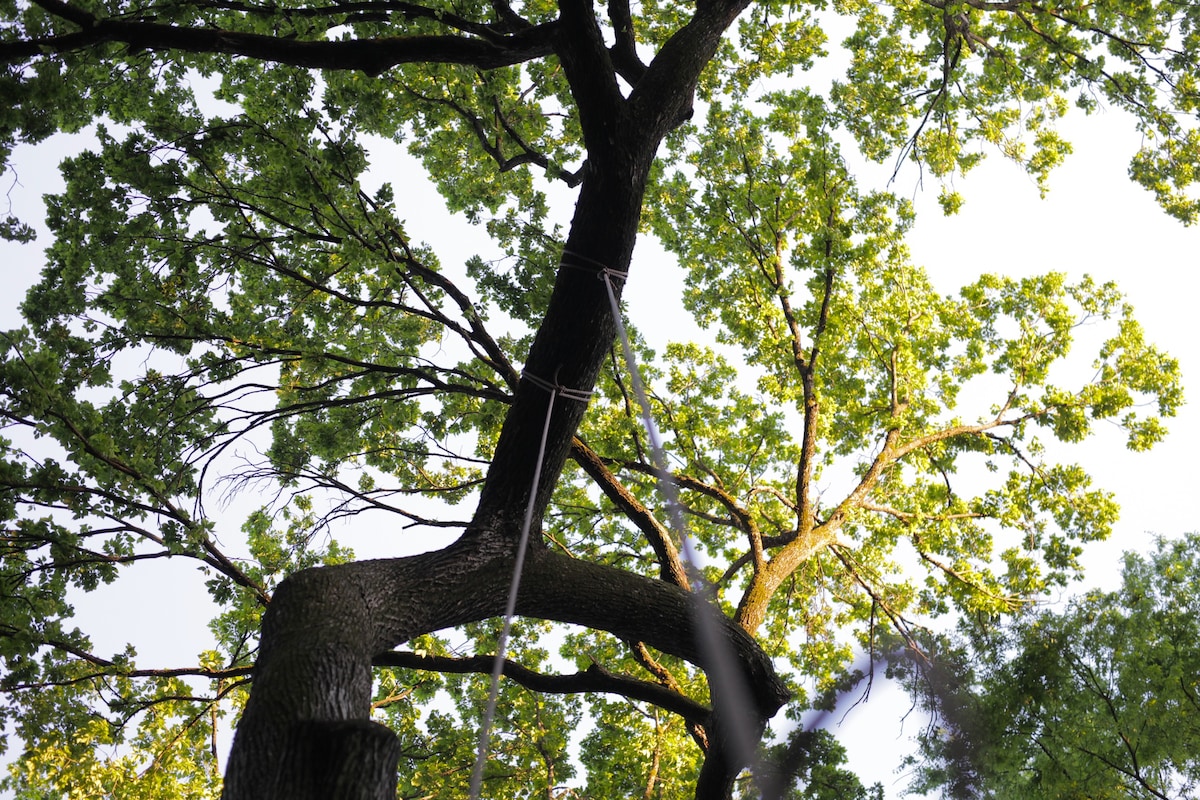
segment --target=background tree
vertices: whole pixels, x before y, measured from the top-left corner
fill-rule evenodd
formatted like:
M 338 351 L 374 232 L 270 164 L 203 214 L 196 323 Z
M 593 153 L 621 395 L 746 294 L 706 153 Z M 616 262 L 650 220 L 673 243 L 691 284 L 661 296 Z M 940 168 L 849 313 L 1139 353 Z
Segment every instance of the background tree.
M 1121 588 L 1110 592 L 1093 591 L 1069 603 L 1063 611 L 1030 610 L 1003 626 L 964 624 L 960 635 L 929 649 L 935 662 L 915 658 L 900 669 L 937 717 L 921 738 L 920 787 L 951 797 L 1003 797 L 1186 798 L 1194 796 L 1200 781 L 1197 666 L 1200 660 L 1195 584 L 1200 566 L 1200 536 L 1192 534 L 1174 541 L 1160 540 L 1151 556 L 1126 555 Z M 926 684 L 920 674 L 931 671 L 954 679 Z
M 830 701 L 854 652 L 886 628 L 909 631 L 904 615 L 1006 611 L 1075 573 L 1079 543 L 1107 535 L 1117 508 L 1080 467 L 1048 460 L 1038 435 L 1079 442 L 1099 419 L 1117 422 L 1137 449 L 1153 445 L 1181 401 L 1177 364 L 1148 344 L 1114 286 L 1050 275 L 1022 280 L 983 275 L 952 297 L 938 295 L 903 247 L 912 208 L 890 193 L 857 186 L 843 147 L 875 160 L 912 159 L 939 178 L 972 168 L 990 143 L 1042 181 L 1070 148 L 1053 130 L 1072 98 L 1087 111 L 1102 101 L 1131 112 L 1147 138 L 1130 171 L 1185 223 L 1195 219 L 1197 7 L 1177 4 L 970 2 L 792 4 L 710 0 L 693 5 L 557 3 L 84 3 L 6 3 L 0 45 L 3 147 L 85 129 L 93 138 L 62 164 L 66 190 L 48 199 L 46 270 L 22 306 L 26 325 L 6 333 L 0 385 L 8 433 L 3 452 L 5 710 L 26 748 L 8 784 L 26 796 L 75 789 L 117 796 L 215 794 L 222 715 L 240 719 L 222 790 L 228 798 L 327 796 L 350 781 L 357 796 L 390 796 L 398 769 L 406 792 L 461 797 L 483 690 L 472 674 L 488 670 L 526 506 L 537 530 L 522 580 L 519 627 L 486 793 L 497 796 L 631 793 L 725 797 L 742 773 L 702 673 L 684 567 L 652 486 L 655 475 L 614 344 L 605 275 L 620 294 L 642 224 L 687 267 L 686 303 L 718 345 L 673 344 L 660 356 L 640 347 L 687 514 L 724 614 L 712 614 L 748 680 L 755 723 Z M 215 646 L 184 667 L 140 666 L 134 651 L 102 655 L 71 622 L 73 601 L 104 582 L 131 578 L 166 558 L 195 561 L 213 598 Z M 400 192 L 369 169 L 386 141 L 406 142 L 452 210 L 487 228 L 496 248 L 458 269 L 405 228 Z M 359 561 L 335 540 L 338 524 L 454 532 L 454 541 L 414 557 Z M 1109 329 L 1088 379 L 1059 381 L 1076 326 L 1095 321 Z M 826 87 L 795 80 L 826 55 L 827 29 L 846 30 L 847 77 Z M 236 534 L 209 506 L 219 491 L 264 497 Z M 550 386 L 571 390 L 553 403 L 539 492 L 529 502 Z M 804 750 L 836 770 L 838 751 L 818 736 Z M 960 391 L 977 385 L 993 398 L 959 409 Z M 778 763 L 815 782 L 812 757 Z M 589 719 L 575 761 L 565 731 Z M 13 217 L 4 234 L 28 241 L 33 228 Z

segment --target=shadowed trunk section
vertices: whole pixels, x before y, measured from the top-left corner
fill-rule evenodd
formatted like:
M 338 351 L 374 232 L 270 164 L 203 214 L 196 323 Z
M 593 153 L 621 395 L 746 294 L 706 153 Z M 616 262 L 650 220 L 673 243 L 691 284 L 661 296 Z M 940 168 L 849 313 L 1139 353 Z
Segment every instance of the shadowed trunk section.
M 263 649 L 256 667 L 254 688 L 237 734 L 226 775 L 225 800 L 302 800 L 333 797 L 393 799 L 396 781 L 394 736 L 370 722 L 371 657 L 417 635 L 502 614 L 513 562 L 507 555 L 488 555 L 466 540 L 439 552 L 401 559 L 368 561 L 296 573 L 279 587 L 264 620 Z M 694 629 L 694 597 L 671 584 L 535 548 L 527 560 L 517 610 L 523 615 L 606 630 L 619 637 L 643 641 L 660 650 L 700 664 Z M 737 656 L 753 694 L 756 717 L 765 722 L 788 697 L 768 658 L 743 630 L 721 614 L 709 611 Z M 340 789 L 347 774 L 359 774 L 361 787 Z

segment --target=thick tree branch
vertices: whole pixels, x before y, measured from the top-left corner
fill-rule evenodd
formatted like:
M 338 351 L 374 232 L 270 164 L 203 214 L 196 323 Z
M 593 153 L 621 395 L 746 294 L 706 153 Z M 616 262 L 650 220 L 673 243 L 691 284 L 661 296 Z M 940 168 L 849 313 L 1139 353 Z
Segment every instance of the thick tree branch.
M 832 237 L 825 237 L 825 258 L 830 265 L 824 270 L 821 308 L 808 357 L 804 360 L 802 349 L 796 357 L 796 366 L 800 374 L 804 397 L 804 414 L 801 453 L 797 469 L 796 488 L 797 530 L 799 536 L 807 536 L 815 525 L 816 511 L 812 488 L 813 473 L 816 467 L 816 456 L 820 411 L 820 403 L 816 388 L 816 370 L 823 338 L 828 322 L 834 288 L 835 270 L 832 264 Z M 798 325 L 795 331 L 794 346 L 800 346 Z
M 632 86 L 636 86 L 645 73 L 647 68 L 638 55 L 636 49 L 636 35 L 629 0 L 612 0 L 608 4 L 609 19 L 613 29 L 615 41 L 610 50 L 612 61 L 619 75 Z
M 521 686 L 538 692 L 558 694 L 599 693 L 616 694 L 634 700 L 648 702 L 678 715 L 690 723 L 701 724 L 709 717 L 710 710 L 678 691 L 663 685 L 613 673 L 594 663 L 586 670 L 569 675 L 553 675 L 537 672 L 509 659 L 504 659 L 503 675 Z M 392 651 L 374 656 L 374 666 L 401 668 L 460 674 L 468 673 L 489 674 L 494 666 L 494 655 L 479 655 L 462 658 L 424 656 L 409 652 Z
M 626 123 L 626 104 L 616 79 L 616 72 L 595 16 L 591 0 L 559 0 L 560 18 L 555 51 L 561 62 L 574 96 L 591 168 L 604 165 L 611 155 L 625 156 L 614 152 L 620 138 L 640 132 Z
M 365 721 L 370 708 L 372 659 L 415 635 L 499 615 L 504 605 L 513 561 L 506 548 L 488 551 L 489 540 L 465 539 L 443 550 L 411 558 L 361 562 L 298 572 L 280 585 L 264 619 L 261 652 L 254 671 L 255 686 L 238 731 L 227 774 L 225 796 L 229 800 L 280 798 L 277 767 L 285 761 L 295 767 L 296 742 L 288 743 L 313 721 Z M 526 562 L 517 609 L 519 614 L 609 631 L 621 638 L 647 642 L 655 648 L 704 666 L 695 632 L 697 613 L 708 614 L 733 652 L 751 691 L 755 718 L 765 722 L 788 697 L 769 659 L 743 630 L 708 606 L 697 608 L 696 597 L 668 583 L 536 548 Z M 288 780 L 301 781 L 304 777 L 292 774 Z
M 667 689 L 682 695 L 683 691 L 672 672 L 654 658 L 642 641 L 635 642 L 626 642 L 635 660 L 645 669 L 657 678 L 659 684 Z M 689 733 L 701 750 L 707 752 L 709 743 L 704 724 L 709 720 L 699 720 L 688 724 Z
M 668 40 L 653 59 L 629 97 L 633 115 L 645 129 L 659 139 L 691 115 L 694 93 L 700 74 L 712 58 L 725 32 L 741 12 L 750 4 L 750 0 L 709 0 L 697 3 L 693 18 Z
M 613 504 L 640 529 L 654 551 L 659 562 L 661 578 L 687 590 L 690 584 L 677 548 L 671 538 L 669 530 L 608 470 L 601 458 L 577 437 L 572 440 L 572 457 L 596 483 Z
M 456 63 L 491 69 L 521 63 L 550 54 L 555 23 L 548 23 L 492 40 L 450 35 L 416 35 L 352 41 L 308 41 L 219 29 L 186 27 L 154 22 L 116 20 L 98 17 L 59 0 L 39 0 L 39 5 L 53 15 L 80 26 L 82 31 L 0 44 L 0 63 L 12 63 L 49 53 L 74 52 L 106 43 L 120 43 L 136 49 L 234 55 L 305 68 L 336 70 L 357 70 L 373 76 L 404 63 Z
M 831 512 L 825 520 L 779 549 L 762 570 L 756 571 L 739 604 L 736 620 L 749 631 L 755 631 L 765 618 L 767 604 L 774 592 L 790 574 L 818 550 L 831 542 L 848 517 L 867 497 L 887 468 L 898 460 L 897 452 L 898 430 L 894 429 L 887 433 L 878 453 L 857 484 Z
M 354 2 L 339 2 L 329 5 L 295 8 L 289 8 L 274 4 L 238 2 L 234 0 L 202 0 L 193 4 L 202 8 L 241 12 L 249 16 L 292 19 L 328 19 L 331 24 L 359 21 L 385 21 L 393 14 L 409 20 L 416 19 L 432 20 L 451 28 L 485 37 L 495 37 L 533 27 L 529 22 L 517 16 L 506 17 L 501 23 L 480 23 L 443 10 L 396 0 L 358 0 Z

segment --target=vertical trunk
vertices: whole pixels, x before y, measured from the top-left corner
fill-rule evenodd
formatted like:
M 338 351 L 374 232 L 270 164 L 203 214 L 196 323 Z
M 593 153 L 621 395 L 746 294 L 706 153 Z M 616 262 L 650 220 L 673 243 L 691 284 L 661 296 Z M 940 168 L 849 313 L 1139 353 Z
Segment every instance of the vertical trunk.
M 698 74 L 745 1 L 706 4 L 666 47 L 628 102 L 621 96 L 591 4 L 585 0 L 560 0 L 561 24 L 556 50 L 575 93 L 589 158 L 551 299 L 524 366 L 533 379 L 521 381 L 504 423 L 474 517 L 460 541 L 442 551 L 409 559 L 359 563 L 297 573 L 280 586 L 265 618 L 253 692 L 238 730 L 227 771 L 224 800 L 291 800 L 321 797 L 390 800 L 394 797 L 396 746 L 389 734 L 369 722 L 372 657 L 412 636 L 502 614 L 515 550 L 532 483 L 549 396 L 542 383 L 587 393 L 594 386 L 616 331 L 602 272 L 628 272 L 650 169 L 661 138 L 687 113 Z M 699 663 L 692 598 L 676 586 L 544 551 L 535 537 L 518 604 L 518 613 L 606 630 Z M 770 662 L 746 632 L 715 612 L 712 617 L 745 671 L 756 718 L 765 722 L 788 697 Z M 586 402 L 559 397 L 553 408 L 532 523 L 537 530 L 569 452 L 574 434 L 586 410 Z M 710 753 L 696 796 L 716 799 L 727 793 L 740 767 Z M 613 277 L 618 297 L 625 282 Z
M 523 368 L 534 380 L 522 380 L 503 426 L 469 534 L 482 535 L 519 530 L 533 476 L 549 395 L 535 380 L 586 393 L 593 389 L 616 331 L 602 270 L 629 271 L 652 154 L 630 151 L 612 158 L 605 169 L 589 168 L 581 189 L 549 305 Z M 553 410 L 535 509 L 534 529 L 540 528 L 540 514 L 546 507 L 571 448 L 572 438 L 587 409 L 587 402 L 559 397 Z M 613 286 L 619 298 L 625 281 L 613 277 Z
M 497 615 L 502 612 L 513 561 L 477 554 L 459 544 L 442 551 L 406 559 L 359 562 L 298 572 L 281 583 L 264 617 L 260 654 L 255 666 L 253 689 L 235 737 L 225 775 L 224 800 L 304 800 L 330 797 L 394 799 L 399 742 L 389 730 L 368 721 L 372 688 L 372 657 L 415 635 Z M 362 787 L 352 790 L 353 775 L 361 775 Z

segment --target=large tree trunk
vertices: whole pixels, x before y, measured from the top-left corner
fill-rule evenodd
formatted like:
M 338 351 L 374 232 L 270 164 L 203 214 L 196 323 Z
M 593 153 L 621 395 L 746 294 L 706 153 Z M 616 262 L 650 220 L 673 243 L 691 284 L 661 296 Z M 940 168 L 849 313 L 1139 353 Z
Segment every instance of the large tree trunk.
M 394 798 L 398 747 L 390 731 L 366 721 L 370 710 L 372 657 L 418 634 L 502 615 L 513 563 L 510 555 L 484 553 L 471 542 L 461 542 L 439 552 L 401 559 L 367 561 L 299 572 L 281 585 L 267 612 L 253 690 L 237 734 L 227 771 L 224 797 L 228 800 L 301 800 L 323 798 Z M 703 663 L 695 641 L 695 598 L 672 584 L 536 548 L 527 559 L 518 602 L 518 614 L 603 629 L 697 663 Z M 767 658 L 744 630 L 713 610 L 711 617 L 736 655 L 753 694 L 756 716 L 765 721 L 788 696 Z
M 372 685 L 371 658 L 417 635 L 503 614 L 524 510 L 529 497 L 549 392 L 523 379 L 504 425 L 474 519 L 458 543 L 438 552 L 405 559 L 370 561 L 300 572 L 281 583 L 266 613 L 252 693 L 238 729 L 226 773 L 224 800 L 301 800 L 333 797 L 390 800 L 395 796 L 397 745 L 390 732 L 368 722 Z M 612 313 L 598 263 L 628 269 L 649 161 L 645 156 L 586 179 L 550 306 L 525 365 L 528 373 L 568 388 L 586 390 L 593 386 L 615 334 Z M 530 547 L 518 603 L 519 613 L 608 631 L 703 665 L 692 628 L 698 612 L 693 596 L 674 585 L 546 551 L 536 535 Z M 745 631 L 720 614 L 703 607 L 725 634 L 753 690 L 756 719 L 766 721 L 788 696 L 767 658 Z M 587 404 L 561 397 L 554 406 L 534 517 L 537 529 Z M 697 797 L 723 798 L 741 766 L 718 750 L 710 755 Z
M 252 693 L 237 733 L 226 774 L 225 800 L 302 800 L 321 797 L 394 799 L 396 746 L 369 721 L 372 657 L 420 634 L 503 614 L 550 394 L 531 380 L 521 380 L 505 420 L 472 523 L 458 542 L 444 550 L 412 558 L 363 562 L 296 573 L 280 586 L 266 614 Z M 648 175 L 662 137 L 689 112 L 695 83 L 725 30 L 748 0 L 705 4 L 651 64 L 628 99 L 622 96 L 590 3 L 563 0 L 556 50 L 574 91 L 589 157 L 552 297 L 525 364 L 526 371 L 542 381 L 581 391 L 591 390 L 613 341 L 615 326 L 602 271 L 629 271 Z M 674 585 L 549 552 L 533 536 L 518 599 L 518 613 L 608 631 L 704 666 L 694 633 L 695 619 L 707 613 L 722 632 L 746 677 L 759 728 L 788 697 L 769 660 L 745 631 Z M 553 410 L 533 518 L 536 534 L 587 404 L 560 397 Z M 697 797 L 723 799 L 742 765 L 718 748 L 708 756 Z

